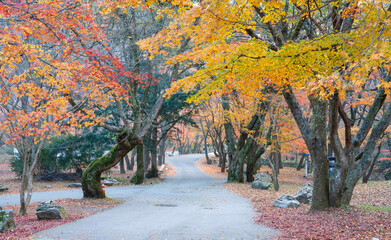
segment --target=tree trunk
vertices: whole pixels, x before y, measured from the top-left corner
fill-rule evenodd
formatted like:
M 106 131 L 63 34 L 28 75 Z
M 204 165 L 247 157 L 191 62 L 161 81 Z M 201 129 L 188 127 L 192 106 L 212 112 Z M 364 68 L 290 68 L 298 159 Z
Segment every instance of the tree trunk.
M 279 169 L 283 169 L 283 164 L 281 150 L 280 146 L 278 144 L 278 150 L 277 155 L 279 164 L 277 165 L 279 165 Z
M 271 166 L 272 172 L 272 176 L 273 186 L 275 191 L 279 191 L 278 171 L 279 169 L 278 165 L 279 163 L 277 159 L 277 155 L 274 148 L 274 152 L 271 153 L 269 159 L 268 158 L 269 164 L 270 168 Z
M 302 157 L 301 157 L 298 165 L 297 166 L 296 170 L 298 170 L 298 171 L 302 168 L 303 168 L 305 156 L 306 155 L 302 154 Z
M 333 111 L 330 118 L 332 122 L 332 129 L 330 137 L 337 160 L 336 168 L 331 179 L 330 190 L 330 201 L 332 206 L 339 207 L 350 203 L 354 189 L 359 180 L 365 175 L 370 167 L 373 160 L 373 153 L 377 143 L 391 122 L 391 107 L 389 104 L 385 109 L 380 120 L 375 123 L 376 117 L 383 105 L 386 98 L 385 89 L 380 89 L 363 123 L 355 136 L 352 138 L 350 129 L 351 129 L 350 119 L 348 119 L 339 102 L 339 96 L 335 94 L 330 104 Z M 343 147 L 337 135 L 338 125 L 338 112 L 344 122 L 345 126 L 345 142 L 346 147 Z M 357 156 L 355 154 L 362 149 L 362 153 Z M 360 147 L 364 144 L 364 148 Z
M 167 142 L 167 136 L 164 136 L 162 140 L 160 141 L 159 146 L 159 153 L 158 164 L 159 166 L 165 163 L 166 152 Z
M 143 144 L 139 144 L 141 145 L 137 145 L 136 149 L 137 153 L 136 155 L 137 169 L 135 173 L 130 182 L 135 184 L 139 184 L 143 183 L 144 179 L 144 167 L 143 148 Z
M 125 174 L 125 163 L 124 158 L 128 155 L 124 155 L 126 156 L 122 159 L 121 159 L 119 164 L 120 166 L 120 174 Z
M 309 148 L 314 170 L 313 175 L 314 180 L 313 197 L 311 208 L 311 210 L 320 210 L 329 207 L 329 163 L 327 155 L 327 102 L 324 100 L 314 99 L 310 99 L 311 105 L 313 109 L 314 127 L 314 132 L 312 138 L 310 142 L 306 143 Z
M 247 154 L 246 171 L 246 182 L 253 182 L 254 180 L 254 171 L 256 160 L 257 162 L 256 155 L 256 142 L 251 148 L 248 155 Z
M 204 147 L 203 147 L 205 150 L 205 156 L 207 164 L 211 164 L 212 163 L 209 157 L 208 152 L 208 148 L 207 139 L 209 132 L 209 130 L 205 130 L 203 126 L 203 122 L 201 118 L 200 120 L 200 124 L 203 135 L 203 139 L 204 145 L 203 143 Z
M 314 178 L 313 199 L 312 201 L 311 210 L 320 210 L 329 207 L 329 183 L 328 170 L 329 164 L 327 156 L 327 101 L 315 98 L 316 97 L 309 97 L 310 103 L 313 113 L 313 120 L 311 121 L 312 127 L 311 127 L 310 123 L 303 112 L 300 105 L 295 96 L 292 89 L 288 86 L 283 93 L 286 102 L 298 126 L 312 157 L 314 170 L 313 174 Z
M 23 169 L 21 185 L 20 190 L 20 206 L 19 215 L 23 216 L 27 215 L 27 209 L 30 203 L 32 195 L 33 181 L 34 172 L 38 164 L 39 156 L 45 141 L 43 139 L 38 146 L 28 143 L 30 140 L 29 138 L 24 145 L 25 148 L 24 151 L 19 151 L 22 160 L 24 165 Z M 31 163 L 29 162 L 31 158 Z M 26 192 L 27 189 L 27 194 Z
M 143 147 L 143 151 L 144 167 L 144 172 L 147 172 L 150 164 L 150 152 L 148 147 L 145 143 L 145 139 L 144 142 Z
M 128 170 L 134 170 L 132 168 L 134 167 L 132 166 L 131 165 L 130 161 L 128 155 L 129 154 L 125 155 L 126 170 L 130 171 Z
M 219 164 L 221 171 L 221 172 L 225 172 L 226 164 L 226 160 L 227 162 L 226 155 L 228 154 L 226 154 L 223 142 L 221 140 L 220 144 L 219 149 L 220 147 L 219 158 Z
M 120 160 L 124 158 L 126 154 L 139 144 L 141 144 L 141 141 L 135 138 L 130 137 L 120 140 L 126 134 L 121 134 L 117 139 L 117 144 L 106 154 L 90 163 L 86 170 L 83 173 L 81 183 L 82 181 L 83 198 L 105 198 L 105 195 L 102 189 L 101 184 L 101 176 L 102 172 L 108 170 L 117 164 Z
M 157 129 L 156 125 L 153 125 L 152 130 L 152 136 L 151 143 L 152 147 L 151 152 L 151 168 L 148 174 L 149 178 L 151 178 L 158 177 L 157 158 Z
M 137 151 L 136 149 L 133 149 L 131 154 L 130 169 L 128 169 L 132 171 L 134 170 L 134 166 L 135 160 L 134 161 Z
M 206 137 L 205 135 L 204 140 L 205 156 L 207 164 L 211 164 L 212 163 L 210 157 L 209 159 L 208 151 L 207 136 Z
M 227 95 L 222 96 L 222 105 L 224 112 L 224 126 L 226 138 L 227 147 L 228 159 L 228 172 L 231 172 L 234 167 L 233 166 L 233 156 L 236 149 L 235 150 L 235 145 L 234 132 L 231 120 L 229 116 L 230 106 L 229 99 Z M 224 172 L 225 170 L 225 165 L 224 167 Z
M 372 173 L 377 160 L 379 156 L 381 151 L 381 147 L 382 143 L 380 143 L 377 150 L 378 150 L 375 156 L 372 161 L 369 169 L 363 177 L 363 183 L 367 183 Z
M 245 159 L 253 143 L 253 139 L 252 138 L 248 138 L 249 134 L 246 130 L 243 130 L 240 135 L 237 144 L 235 154 L 233 157 L 232 165 L 232 169 L 228 171 L 228 181 L 239 182 L 244 182 L 243 169 Z M 247 126 L 248 131 L 258 131 L 259 127 L 260 127 L 261 121 L 258 115 L 259 114 L 254 114 L 250 122 Z

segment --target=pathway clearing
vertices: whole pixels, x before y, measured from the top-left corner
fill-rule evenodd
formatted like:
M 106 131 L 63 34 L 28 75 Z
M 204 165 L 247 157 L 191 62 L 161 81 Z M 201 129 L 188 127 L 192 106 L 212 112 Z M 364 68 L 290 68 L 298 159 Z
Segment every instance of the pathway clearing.
M 278 231 L 255 224 L 252 219 L 255 214 L 248 199 L 243 198 L 227 191 L 222 185 L 225 180 L 211 177 L 195 167 L 195 161 L 203 155 L 184 155 L 166 159 L 176 170 L 176 176 L 168 176 L 163 183 L 149 186 L 108 188 L 108 197 L 118 197 L 124 199 L 124 204 L 86 218 L 35 234 L 32 239 L 95 239 L 99 240 L 114 239 L 129 239 L 133 240 L 144 239 L 229 239 L 266 239 L 277 235 Z M 119 192 L 113 194 L 109 192 L 114 189 Z

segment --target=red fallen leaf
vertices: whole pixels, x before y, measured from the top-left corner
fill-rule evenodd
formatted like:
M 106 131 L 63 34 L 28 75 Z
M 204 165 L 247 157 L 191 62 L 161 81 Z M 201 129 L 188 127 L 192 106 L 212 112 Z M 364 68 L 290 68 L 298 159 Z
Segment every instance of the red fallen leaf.
M 323 211 L 309 212 L 310 205 L 302 205 L 294 209 L 282 209 L 273 207 L 272 202 L 282 194 L 293 194 L 299 190 L 304 184 L 302 179 L 298 177 L 300 173 L 294 169 L 284 168 L 279 177 L 280 181 L 280 192 L 257 190 L 252 189 L 250 185 L 246 184 L 224 184 L 228 190 L 250 199 L 258 214 L 254 219 L 258 223 L 278 230 L 282 232 L 277 239 L 370 239 L 374 238 L 385 239 L 391 239 L 391 216 L 390 212 L 384 211 L 375 211 L 370 207 L 362 209 L 355 207 L 364 205 L 382 207 L 387 206 L 391 206 L 391 184 L 388 182 L 371 182 L 366 185 L 361 184 L 356 187 L 351 204 L 354 205 L 343 209 L 335 209 L 331 208 Z
M 15 220 L 17 227 L 15 230 L 5 232 L 0 234 L 0 239 L 8 240 L 12 240 L 23 239 L 35 233 L 51 228 L 70 222 L 76 221 L 77 220 L 104 210 L 115 206 L 119 204 L 119 202 L 109 199 L 61 199 L 54 201 L 58 204 L 64 207 L 67 213 L 67 218 L 63 220 L 60 219 L 56 220 L 38 220 L 35 214 L 35 210 L 37 206 L 37 203 L 31 204 L 28 210 L 28 216 L 18 216 L 16 213 Z M 17 213 L 19 206 L 17 205 L 13 205 L 11 206 L 4 206 L 3 209 L 10 209 Z

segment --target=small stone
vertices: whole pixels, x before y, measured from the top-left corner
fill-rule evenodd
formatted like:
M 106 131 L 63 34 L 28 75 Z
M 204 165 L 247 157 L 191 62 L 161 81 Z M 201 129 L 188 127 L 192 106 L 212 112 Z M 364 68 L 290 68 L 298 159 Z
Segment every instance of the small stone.
M 261 173 L 257 173 L 255 176 L 255 181 L 259 181 L 268 182 L 272 183 L 272 176 L 271 178 L 270 174 L 267 173 L 263 171 Z
M 46 219 L 65 219 L 67 216 L 65 210 L 62 206 L 58 205 L 55 204 L 54 201 L 48 201 L 46 202 L 41 202 L 36 209 L 36 214 L 39 220 Z
M 282 208 L 295 207 L 299 206 L 300 204 L 300 202 L 296 200 L 293 196 L 282 194 L 284 195 L 281 195 L 279 199 L 278 199 L 273 202 L 273 206 Z
M 44 186 L 44 188 L 49 188 L 47 189 L 53 188 L 53 187 L 49 185 L 45 185 L 47 186 Z
M 16 225 L 14 219 L 14 212 L 11 210 L 0 210 L 0 232 L 2 232 L 12 230 L 16 228 Z
M 312 197 L 313 187 L 311 183 L 309 182 L 307 182 L 305 186 L 298 191 L 294 197 L 295 199 L 301 203 L 306 204 L 310 204 L 312 201 Z
M 262 189 L 264 190 L 269 188 L 272 184 L 271 182 L 261 181 L 256 180 L 258 181 L 253 181 L 251 185 L 253 187 L 251 188 L 258 189 Z
M 111 179 L 106 179 L 103 181 L 106 186 L 118 185 L 120 184 L 119 181 L 118 181 L 115 179 L 109 178 Z
M 80 183 L 70 183 L 68 186 L 68 187 L 73 188 L 77 188 L 82 187 L 82 184 Z

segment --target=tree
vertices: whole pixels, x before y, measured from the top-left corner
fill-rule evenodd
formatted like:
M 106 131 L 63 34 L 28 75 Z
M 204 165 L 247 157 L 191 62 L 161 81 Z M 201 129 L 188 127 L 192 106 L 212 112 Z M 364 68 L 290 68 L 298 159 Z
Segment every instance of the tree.
M 238 1 L 208 1 L 195 4 L 188 2 L 179 2 L 177 7 L 187 9 L 174 14 L 176 20 L 163 32 L 170 37 L 163 38 L 159 33 L 149 47 L 157 52 L 162 50 L 158 48 L 166 43 L 175 44 L 175 29 L 180 29 L 179 34 L 185 33 L 192 37 L 193 51 L 175 57 L 172 61 L 205 64 L 204 68 L 195 73 L 191 78 L 185 78 L 175 83 L 170 91 L 187 90 L 196 87 L 202 90 L 192 99 L 205 99 L 225 91 L 230 91 L 234 88 L 249 96 L 259 95 L 261 91 L 269 86 L 274 86 L 282 93 L 304 139 L 314 164 L 314 192 L 312 206 L 313 210 L 349 203 L 354 187 L 369 165 L 372 153 L 378 139 L 389 125 L 389 109 L 385 99 L 390 87 L 388 73 L 389 36 L 391 32 L 388 25 L 390 8 L 386 3 L 372 2 L 363 5 L 355 2 L 293 1 L 280 2 Z M 348 119 L 340 107 L 351 91 L 357 93 L 368 91 L 369 86 L 377 92 L 377 96 L 370 104 L 370 109 L 356 135 L 352 136 Z M 329 183 L 328 175 L 328 143 L 329 139 L 337 158 L 337 170 Z M 297 93 L 307 95 L 311 109 L 311 118 L 306 117 L 296 97 Z M 346 130 L 345 145 L 341 144 L 336 131 L 338 127 L 338 114 L 342 119 Z M 379 116 L 379 123 L 375 125 L 375 116 Z M 362 157 L 356 161 L 356 156 L 363 152 Z M 378 112 L 384 106 L 384 112 Z M 196 18 L 197 25 L 193 24 Z
M 21 214 L 25 215 L 31 197 L 32 175 L 35 169 L 42 147 L 52 134 L 65 133 L 71 129 L 80 128 L 82 124 L 88 126 L 102 123 L 102 118 L 97 118 L 93 110 L 98 106 L 105 106 L 110 99 L 106 98 L 107 92 L 114 91 L 120 93 L 124 92 L 118 81 L 118 76 L 126 73 L 116 58 L 106 54 L 104 36 L 94 22 L 94 16 L 89 4 L 77 2 L 61 1 L 30 2 L 10 1 L 2 1 L 0 5 L 1 27 L 2 36 L 1 40 L 0 73 L 1 85 L 0 108 L 5 120 L 1 122 L 0 127 L 7 137 L 7 141 L 16 143 L 21 158 L 24 162 L 21 190 Z M 79 105 L 73 104 L 75 99 L 80 100 Z M 84 109 L 84 114 L 78 111 L 82 105 Z M 26 188 L 28 193 L 24 197 Z

